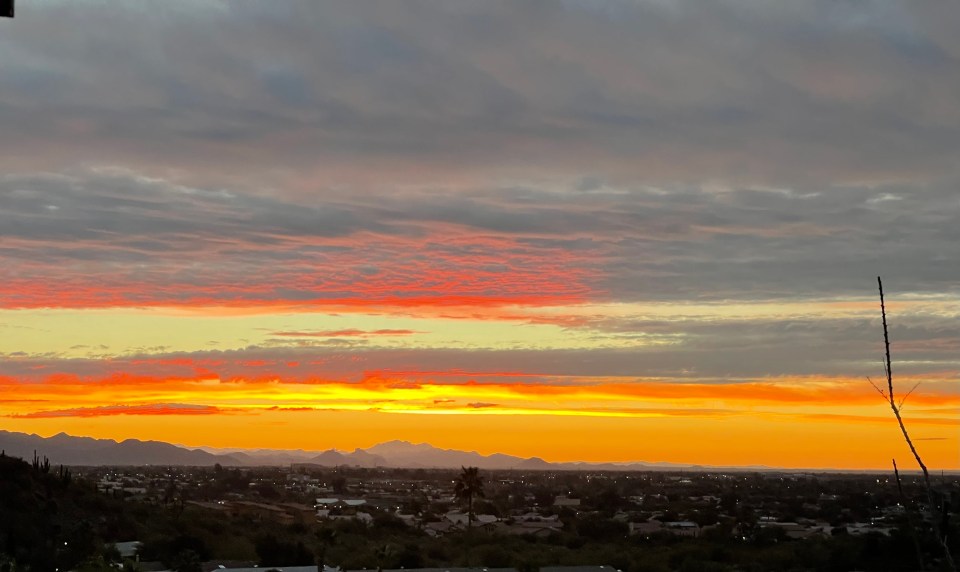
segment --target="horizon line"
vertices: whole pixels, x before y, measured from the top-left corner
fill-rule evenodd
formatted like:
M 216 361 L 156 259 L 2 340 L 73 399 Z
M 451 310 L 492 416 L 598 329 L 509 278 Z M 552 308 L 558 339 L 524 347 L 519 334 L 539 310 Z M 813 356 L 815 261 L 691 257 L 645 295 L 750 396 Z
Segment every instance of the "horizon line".
M 126 441 L 162 443 L 190 451 L 201 451 L 217 455 L 228 456 L 232 453 L 211 453 L 210 450 L 241 452 L 256 451 L 298 452 L 322 454 L 330 451 L 349 454 L 358 450 L 366 452 L 371 448 L 390 443 L 402 443 L 414 446 L 426 445 L 437 450 L 479 455 L 485 458 L 500 455 L 514 457 L 523 461 L 538 459 L 552 465 L 588 465 L 582 468 L 566 468 L 559 466 L 540 468 L 536 467 L 482 468 L 487 471 L 568 471 L 589 470 L 590 466 L 605 465 L 614 465 L 622 468 L 622 472 L 639 472 L 654 471 L 658 472 L 683 471 L 705 472 L 718 471 L 757 472 L 824 473 L 880 474 L 893 471 L 888 468 L 791 467 L 762 465 L 715 465 L 696 463 L 683 463 L 668 461 L 552 461 L 539 456 L 525 457 L 508 453 L 497 452 L 485 454 L 476 450 L 448 449 L 438 447 L 428 442 L 415 443 L 404 439 L 394 439 L 377 443 L 368 447 L 356 447 L 353 452 L 333 448 L 310 450 L 302 449 L 194 446 L 151 439 L 126 438 L 121 440 L 69 434 L 65 430 L 46 437 L 37 433 L 27 433 L 0 429 L 0 433 L 7 433 L 34 436 L 45 440 L 60 435 L 73 438 L 86 438 L 120 443 Z M 438 470 L 456 470 L 454 466 L 432 466 L 376 465 L 372 467 L 361 467 L 357 465 L 335 465 L 334 467 L 382 468 Z M 309 460 L 280 464 L 245 465 L 241 467 L 281 467 L 295 465 L 310 465 Z M 948 469 L 927 468 L 932 473 L 960 475 L 960 468 Z M 900 469 L 901 473 L 923 473 L 919 467 L 914 469 Z M 630 469 L 635 465 L 650 467 L 646 469 Z M 602 470 L 617 471 L 621 469 L 609 468 Z M 192 466 L 188 465 L 163 465 L 158 466 Z M 153 466 L 148 464 L 128 466 Z M 68 466 L 85 466 L 81 465 L 63 465 Z

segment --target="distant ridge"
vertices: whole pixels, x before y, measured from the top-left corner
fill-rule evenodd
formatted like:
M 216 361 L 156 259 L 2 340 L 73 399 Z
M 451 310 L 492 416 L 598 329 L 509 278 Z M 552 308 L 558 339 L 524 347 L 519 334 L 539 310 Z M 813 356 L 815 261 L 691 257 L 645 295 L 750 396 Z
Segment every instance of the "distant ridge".
M 354 466 L 369 467 L 386 466 L 385 459 L 362 450 L 358 449 L 353 453 L 347 454 L 334 450 L 329 450 L 302 462 L 308 464 L 314 464 L 324 466 Z
M 46 438 L 33 434 L 9 432 L 0 430 L 0 447 L 7 455 L 28 459 L 32 458 L 35 451 L 38 455 L 48 457 L 52 463 L 67 465 L 158 465 L 211 466 L 218 463 L 222 465 L 233 466 L 242 464 L 239 460 L 229 455 L 216 455 L 200 450 L 189 449 L 162 442 L 130 439 L 119 442 L 107 439 L 96 439 L 85 437 L 75 437 L 62 433 Z
M 604 466 L 618 470 L 647 470 L 655 466 L 643 464 L 624 466 L 563 463 L 550 463 L 538 457 L 526 458 L 497 453 L 492 455 L 438 448 L 426 443 L 417 444 L 398 440 L 382 443 L 369 448 L 345 452 L 332 449 L 324 451 L 245 449 L 189 448 L 162 442 L 131 439 L 119 442 L 113 440 L 71 436 L 63 433 L 46 438 L 37 435 L 4 431 L 0 430 L 0 447 L 9 455 L 30 459 L 36 451 L 39 455 L 49 457 L 54 464 L 99 466 L 106 465 L 151 465 L 212 466 L 219 463 L 224 466 L 257 466 L 303 464 L 331 467 L 339 466 L 424 468 L 458 468 L 462 466 L 477 466 L 484 469 L 567 470 L 581 470 Z
M 171 466 L 271 466 L 301 464 L 329 467 L 343 466 L 440 469 L 473 466 L 489 470 L 621 471 L 676 471 L 681 470 L 782 471 L 787 469 L 759 466 L 724 467 L 656 462 L 618 463 L 600 463 L 572 462 L 552 463 L 538 457 L 525 458 L 498 453 L 490 455 L 435 447 L 429 444 L 396 440 L 349 452 L 335 450 L 317 451 L 298 450 L 190 448 L 157 441 L 143 441 L 132 439 L 121 441 L 72 436 L 62 433 L 46 438 L 37 435 L 0 430 L 0 447 L 7 455 L 29 459 L 36 453 L 48 457 L 53 464 L 81 466 L 135 466 L 148 465 Z M 817 472 L 826 472 L 830 469 L 816 469 Z

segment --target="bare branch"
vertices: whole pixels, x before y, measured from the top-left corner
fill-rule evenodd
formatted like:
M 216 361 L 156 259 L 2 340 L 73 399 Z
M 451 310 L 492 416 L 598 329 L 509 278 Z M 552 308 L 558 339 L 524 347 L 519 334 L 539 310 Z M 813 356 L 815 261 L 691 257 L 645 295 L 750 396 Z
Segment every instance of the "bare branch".
M 884 401 L 886 401 L 886 395 L 884 391 L 878 385 L 874 383 L 870 377 L 868 376 L 867 378 L 872 387 L 883 397 Z
M 898 409 L 902 410 L 904 404 L 908 397 L 919 387 L 922 382 L 917 382 L 901 399 L 898 405 Z

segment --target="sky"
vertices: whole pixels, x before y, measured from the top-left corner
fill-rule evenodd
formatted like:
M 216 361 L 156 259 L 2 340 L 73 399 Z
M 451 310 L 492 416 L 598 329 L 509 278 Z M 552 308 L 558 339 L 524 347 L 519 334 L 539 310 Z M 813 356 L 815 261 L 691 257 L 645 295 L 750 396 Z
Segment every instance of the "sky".
M 559 461 L 637 461 L 814 468 L 879 469 L 913 464 L 889 408 L 868 381 L 885 384 L 877 275 L 886 288 L 896 390 L 909 431 L 931 469 L 960 469 L 960 35 L 960 4 L 950 2 L 686 0 L 260 2 L 254 0 L 134 2 L 24 0 L 0 33 L 0 430 L 162 440 L 191 446 L 352 449 L 395 439 Z

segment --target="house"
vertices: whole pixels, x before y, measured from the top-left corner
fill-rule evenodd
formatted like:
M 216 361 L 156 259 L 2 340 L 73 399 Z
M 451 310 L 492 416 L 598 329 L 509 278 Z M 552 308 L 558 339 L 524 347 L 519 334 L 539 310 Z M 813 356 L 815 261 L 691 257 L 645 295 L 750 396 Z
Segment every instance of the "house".
M 684 536 L 695 537 L 699 536 L 699 527 L 696 523 L 689 521 L 674 521 L 663 523 L 663 526 L 666 531 L 678 536 Z
M 518 572 L 517 568 L 481 568 L 444 567 L 446 568 L 429 568 L 397 569 L 385 570 L 382 572 L 478 572 L 481 570 L 484 572 Z M 539 568 L 540 572 L 617 572 L 612 566 L 588 565 L 582 565 L 580 566 L 547 566 Z M 286 567 L 284 570 L 293 570 Z
M 429 536 L 436 537 L 446 534 L 452 531 L 458 531 L 464 528 L 460 525 L 447 520 L 437 521 L 424 524 L 423 529 Z
M 556 514 L 545 516 L 535 512 L 527 512 L 513 517 L 515 521 L 520 522 L 559 522 L 559 515 Z
M 316 521 L 317 517 L 316 509 L 312 506 L 296 503 L 280 503 L 277 506 L 292 516 L 295 522 L 306 523 L 311 523 Z
M 419 525 L 420 519 L 418 515 L 401 513 L 398 512 L 394 515 L 405 524 L 409 526 L 414 526 L 414 527 Z
M 663 524 L 661 521 L 650 519 L 650 520 L 639 522 L 628 522 L 629 535 L 638 535 L 647 536 L 663 530 Z
M 525 536 L 531 536 L 544 537 L 561 530 L 563 526 L 561 522 L 554 520 L 547 520 L 543 521 L 521 521 L 510 524 L 504 523 L 496 523 L 495 531 L 507 534 Z
M 761 525 L 765 528 L 778 528 L 785 531 L 787 538 L 798 539 L 804 538 L 821 533 L 819 529 L 812 527 L 805 526 L 796 522 L 768 522 Z
M 874 532 L 886 536 L 890 536 L 892 528 L 886 527 L 876 527 L 866 523 L 854 523 L 851 525 L 846 526 L 847 533 L 851 535 L 862 535 Z
M 332 514 L 328 511 L 324 510 L 319 510 L 317 513 L 317 517 L 321 519 L 334 520 L 355 520 L 363 523 L 368 526 L 372 525 L 374 520 L 373 516 L 371 514 L 364 512 L 358 512 L 351 514 Z
M 329 497 L 331 498 L 317 498 L 315 518 L 324 519 L 357 518 L 357 509 L 367 504 L 365 499 L 341 499 Z M 360 520 L 367 522 L 366 517 L 359 517 Z
M 617 572 L 615 568 L 605 565 L 581 565 L 579 566 L 546 566 L 540 568 L 540 572 Z
M 222 570 L 230 572 L 263 572 L 266 570 L 275 570 L 279 572 L 318 572 L 318 566 L 314 565 L 309 565 L 307 566 L 282 566 L 260 567 L 226 568 L 218 568 L 214 570 Z M 339 570 L 324 566 L 325 572 Z
M 242 516 L 254 518 L 256 520 L 266 520 L 282 524 L 291 524 L 295 522 L 294 516 L 278 506 L 250 501 L 235 501 L 230 503 L 229 508 L 231 516 Z
M 215 502 L 199 501 L 189 500 L 184 504 L 206 510 L 208 510 L 224 512 L 229 510 L 227 503 L 221 502 Z
M 132 559 L 137 557 L 137 552 L 143 544 L 139 541 L 130 541 L 128 542 L 118 542 L 114 544 L 114 546 L 118 552 L 121 558 L 128 558 Z
M 566 496 L 557 496 L 554 501 L 553 506 L 558 507 L 580 507 L 581 499 L 573 499 Z

